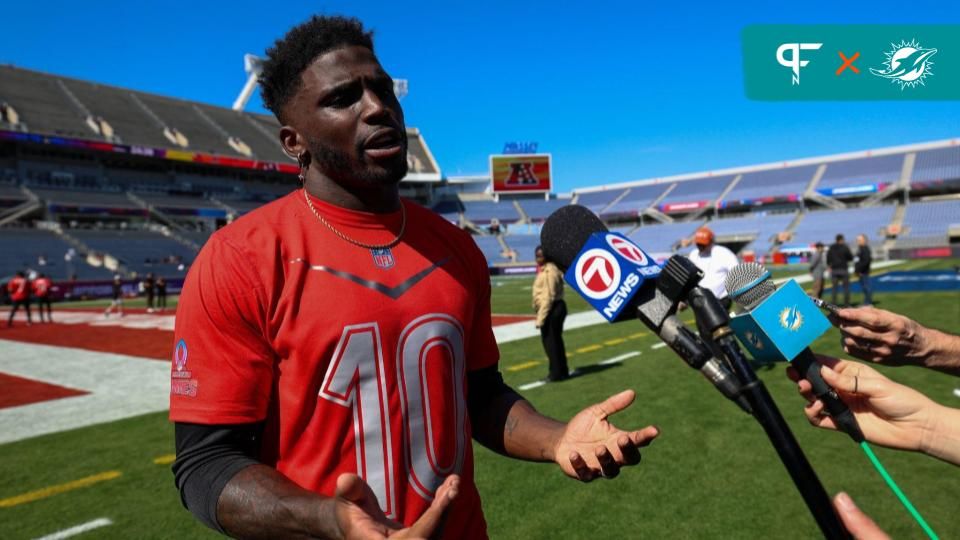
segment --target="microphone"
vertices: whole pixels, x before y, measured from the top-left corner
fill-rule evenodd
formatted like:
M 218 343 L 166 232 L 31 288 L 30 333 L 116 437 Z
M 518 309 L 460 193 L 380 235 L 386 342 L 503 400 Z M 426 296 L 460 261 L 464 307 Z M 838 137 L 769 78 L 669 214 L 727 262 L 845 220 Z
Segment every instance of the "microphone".
M 725 286 L 730 298 L 746 311 L 730 320 L 730 326 L 747 349 L 759 360 L 783 360 L 792 362 L 802 377 L 809 381 L 817 398 L 824 402 L 826 408 L 838 427 L 858 443 L 864 441 L 864 436 L 853 414 L 833 389 L 822 378 L 820 371 L 821 366 L 808 345 L 828 330 L 831 324 L 795 281 L 790 280 L 778 289 L 770 278 L 771 274 L 760 263 L 741 263 L 732 269 L 726 277 Z
M 541 244 L 545 258 L 554 262 L 564 273 L 565 281 L 610 323 L 637 317 L 692 367 L 698 370 L 727 397 L 749 413 L 749 405 L 741 395 L 738 381 L 711 354 L 698 336 L 687 328 L 675 315 L 678 301 L 667 296 L 661 289 L 688 289 L 696 286 L 702 276 L 673 271 L 676 266 L 669 261 L 663 269 L 638 246 L 622 234 L 610 232 L 600 219 L 587 208 L 577 205 L 568 205 L 550 214 L 541 231 Z

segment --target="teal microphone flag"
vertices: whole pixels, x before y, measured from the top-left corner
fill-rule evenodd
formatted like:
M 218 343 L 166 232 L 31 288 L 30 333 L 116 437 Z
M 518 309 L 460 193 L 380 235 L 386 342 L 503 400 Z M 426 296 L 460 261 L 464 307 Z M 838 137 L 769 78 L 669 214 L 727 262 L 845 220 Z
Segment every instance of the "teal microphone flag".
M 753 310 L 739 315 L 731 319 L 730 326 L 755 359 L 761 361 L 792 361 L 797 355 L 828 330 L 831 326 L 829 321 L 793 279 L 781 286 Z

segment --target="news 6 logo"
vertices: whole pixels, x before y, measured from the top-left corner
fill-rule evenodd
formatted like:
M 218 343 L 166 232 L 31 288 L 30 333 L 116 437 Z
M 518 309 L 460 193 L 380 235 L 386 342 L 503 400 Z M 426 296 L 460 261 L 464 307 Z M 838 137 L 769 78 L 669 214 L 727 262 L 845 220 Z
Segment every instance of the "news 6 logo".
M 596 233 L 590 237 L 565 275 L 566 281 L 609 321 L 615 320 L 619 315 L 645 279 L 655 278 L 660 272 L 660 267 L 640 248 L 626 237 L 618 233 Z

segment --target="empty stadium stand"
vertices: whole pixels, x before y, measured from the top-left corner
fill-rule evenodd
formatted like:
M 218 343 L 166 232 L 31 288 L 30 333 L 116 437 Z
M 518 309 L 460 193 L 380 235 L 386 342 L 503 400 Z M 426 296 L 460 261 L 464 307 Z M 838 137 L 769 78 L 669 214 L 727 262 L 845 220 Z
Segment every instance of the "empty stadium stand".
M 114 256 L 130 270 L 143 274 L 150 272 L 169 275 L 184 274 L 176 269 L 181 262 L 188 266 L 196 255 L 195 250 L 159 234 L 150 231 L 128 230 L 89 230 L 77 229 L 69 231 L 70 235 L 79 240 L 95 251 Z
M 509 260 L 503 257 L 502 254 L 503 249 L 496 237 L 492 236 L 485 236 L 475 235 L 473 238 L 477 245 L 483 253 L 487 260 L 489 266 L 498 263 L 502 263 L 509 262 Z
M 657 257 L 668 256 L 673 253 L 678 243 L 684 238 L 690 237 L 699 226 L 703 224 L 703 220 L 696 221 L 649 225 L 642 226 L 632 231 L 629 236 L 639 246 L 652 256 Z
M 476 200 L 472 201 L 464 201 L 464 214 L 467 219 L 476 224 L 481 225 L 489 224 L 493 219 L 497 219 L 500 223 L 507 224 L 514 223 L 520 220 L 521 218 L 514 205 L 510 202 L 498 203 L 491 200 Z
M 540 199 L 523 199 L 518 202 L 531 222 L 540 222 L 545 221 L 548 216 L 555 211 L 563 206 L 569 204 L 570 199 L 552 199 L 548 200 Z
M 533 234 L 512 234 L 504 237 L 507 244 L 510 248 L 516 252 L 518 261 L 533 261 L 535 249 L 540 243 L 540 236 Z
M 687 211 L 705 206 L 719 197 L 733 179 L 733 175 L 720 176 L 722 177 L 694 179 L 676 182 L 675 186 L 659 203 L 661 210 L 666 212 L 677 211 Z
M 951 225 L 960 226 L 960 200 L 951 200 L 949 201 L 925 202 L 912 203 L 906 206 L 903 224 L 903 233 L 896 239 L 895 247 L 934 247 L 949 244 L 948 232 Z
M 69 263 L 63 257 L 72 246 L 54 232 L 41 229 L 0 228 L 0 251 L 3 255 L 0 259 L 0 278 L 6 278 L 13 275 L 18 271 L 27 271 L 31 270 L 44 273 L 56 280 L 65 280 L 75 274 L 79 280 L 92 279 L 109 279 L 114 273 L 104 268 L 90 267 L 78 257 Z M 39 264 L 41 256 L 45 261 L 44 265 Z
M 920 189 L 928 186 L 939 185 L 946 183 L 953 183 L 960 184 L 960 146 L 948 147 L 928 150 L 917 153 L 910 181 L 911 188 Z
M 594 191 L 587 191 L 580 193 L 577 199 L 577 204 L 584 206 L 600 216 L 603 210 L 620 197 L 625 194 L 627 189 L 617 189 Z
M 777 198 L 793 196 L 801 197 L 812 180 L 817 168 L 816 164 L 804 166 L 789 167 L 750 172 L 745 173 L 737 184 L 724 198 L 724 203 L 754 204 Z
M 747 242 L 742 249 L 753 251 L 759 255 L 767 253 L 775 242 L 777 234 L 786 231 L 788 227 L 796 217 L 796 212 L 792 212 L 773 214 L 758 212 L 739 217 L 715 219 L 706 224 L 715 233 L 717 240 L 723 243 L 732 242 Z
M 638 216 L 657 199 L 669 188 L 669 184 L 652 184 L 633 187 L 621 198 L 616 202 L 603 210 L 602 216 Z
M 865 158 L 831 162 L 827 164 L 826 169 L 816 189 L 822 193 L 829 195 L 840 196 L 851 190 L 855 193 L 859 193 L 858 187 L 879 184 L 891 184 L 899 181 L 902 171 L 904 159 L 904 154 L 892 154 Z
M 808 249 L 814 244 L 819 241 L 827 245 L 831 244 L 837 234 L 843 234 L 848 243 L 853 244 L 858 234 L 866 234 L 874 246 L 879 245 L 885 238 L 884 230 L 892 221 L 896 207 L 891 205 L 883 206 L 847 209 L 831 211 L 813 211 L 805 214 L 793 232 L 793 237 L 780 248 L 784 250 L 795 249 Z

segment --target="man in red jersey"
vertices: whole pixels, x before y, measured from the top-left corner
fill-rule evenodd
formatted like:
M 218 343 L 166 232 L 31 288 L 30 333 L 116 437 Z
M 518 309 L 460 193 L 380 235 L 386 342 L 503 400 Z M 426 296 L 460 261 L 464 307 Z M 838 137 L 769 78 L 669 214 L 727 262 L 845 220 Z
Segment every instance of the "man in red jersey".
M 315 17 L 291 30 L 268 51 L 261 82 L 264 101 L 281 122 L 280 143 L 300 163 L 302 188 L 239 219 L 211 236 L 187 275 L 177 312 L 171 386 L 171 419 L 175 422 L 177 456 L 173 469 L 183 502 L 204 524 L 232 536 L 255 538 L 348 538 L 409 537 L 486 538 L 486 527 L 473 474 L 472 438 L 505 455 L 533 461 L 554 461 L 569 476 L 583 481 L 616 476 L 622 466 L 639 463 L 639 450 L 659 434 L 655 426 L 628 432 L 612 426 L 606 418 L 630 405 L 634 392 L 624 391 L 582 411 L 566 424 L 544 417 L 502 381 L 490 317 L 490 287 L 486 261 L 469 236 L 432 212 L 399 197 L 398 186 L 407 169 L 404 117 L 389 77 L 374 55 L 371 36 L 355 18 Z
M 37 300 L 37 306 L 40 322 L 44 322 L 44 307 L 46 307 L 47 321 L 52 323 L 52 307 L 50 297 L 50 290 L 52 286 L 52 280 L 41 272 L 32 284 L 33 293 Z
M 7 283 L 7 291 L 12 302 L 12 308 L 9 314 L 7 327 L 12 327 L 15 315 L 21 306 L 25 309 L 27 320 L 27 325 L 32 325 L 30 306 L 30 283 L 23 271 L 18 271 L 12 279 Z

